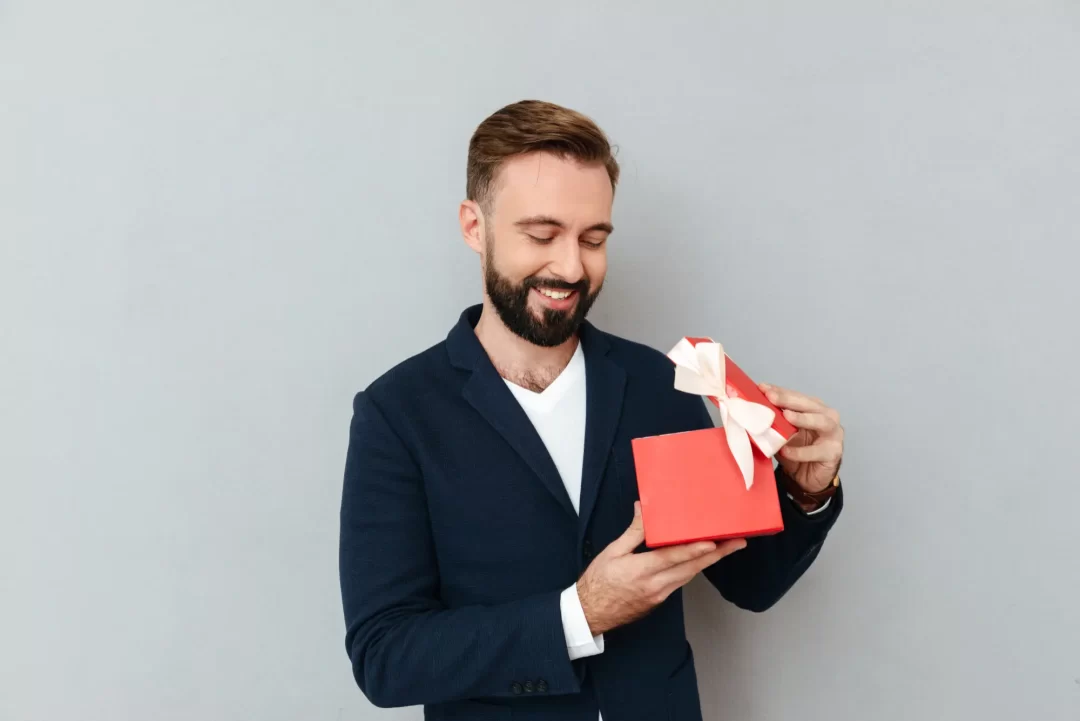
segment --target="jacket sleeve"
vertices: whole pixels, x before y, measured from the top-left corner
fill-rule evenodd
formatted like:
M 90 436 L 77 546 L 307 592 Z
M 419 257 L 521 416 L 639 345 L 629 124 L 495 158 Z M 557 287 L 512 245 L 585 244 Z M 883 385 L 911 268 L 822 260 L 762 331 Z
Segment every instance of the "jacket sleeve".
M 770 608 L 786 593 L 812 564 L 843 507 L 843 490 L 839 488 L 826 509 L 809 517 L 788 497 L 782 482 L 784 471 L 779 464 L 775 470 L 784 529 L 781 533 L 747 539 L 747 547 L 705 570 L 704 575 L 728 601 L 746 610 L 761 612 Z M 713 427 L 713 423 L 703 402 L 699 407 L 702 415 L 699 428 Z
M 440 602 L 438 568 L 422 475 L 411 453 L 366 392 L 356 396 L 345 468 L 340 520 L 339 573 L 346 627 L 346 645 L 357 684 L 374 705 L 384 707 L 429 704 L 470 698 L 511 696 L 529 681 L 550 695 L 579 692 L 581 683 L 569 656 L 562 627 L 559 589 L 502 604 L 448 608 Z

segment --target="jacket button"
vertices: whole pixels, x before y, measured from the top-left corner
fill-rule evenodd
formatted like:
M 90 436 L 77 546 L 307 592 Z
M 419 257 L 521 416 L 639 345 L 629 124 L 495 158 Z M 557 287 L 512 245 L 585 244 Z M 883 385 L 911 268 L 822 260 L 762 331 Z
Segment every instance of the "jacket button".
M 590 541 L 586 540 L 583 545 L 583 556 L 586 561 L 590 561 L 594 558 L 594 554 L 592 545 Z
M 538 692 L 542 693 L 547 692 L 548 688 L 547 682 L 542 679 L 537 682 L 536 688 Z
M 516 681 L 511 684 L 511 692 L 516 695 L 520 695 L 523 691 L 522 685 Z
M 527 681 L 524 685 L 524 691 L 527 693 L 532 693 L 535 689 L 534 685 L 532 681 Z

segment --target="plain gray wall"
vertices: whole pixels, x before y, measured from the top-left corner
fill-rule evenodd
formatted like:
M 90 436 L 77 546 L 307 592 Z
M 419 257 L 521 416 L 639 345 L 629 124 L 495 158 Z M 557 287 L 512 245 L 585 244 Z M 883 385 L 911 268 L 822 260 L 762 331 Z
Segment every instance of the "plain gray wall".
M 1076 433 L 1080 156 L 1080 10 L 1075 2 L 955 3 L 694 3 L 190 2 L 0 2 L 0 483 L 0 717 L 5 721 L 151 719 L 421 719 L 420 709 L 381 711 L 369 706 L 350 679 L 336 574 L 337 514 L 352 395 L 397 361 L 442 339 L 462 308 L 480 297 L 478 265 L 456 230 L 468 135 L 485 115 L 518 98 L 546 98 L 592 114 L 619 146 L 624 175 L 616 201 L 608 286 L 592 317 L 601 327 L 666 350 L 684 333 L 717 336 L 755 377 L 820 395 L 841 410 L 847 430 L 847 509 L 816 566 L 775 609 L 757 617 L 729 607 L 700 580 L 687 593 L 706 719 L 1025 719 L 1075 721 L 1080 717 L 1080 481 L 1072 440 Z

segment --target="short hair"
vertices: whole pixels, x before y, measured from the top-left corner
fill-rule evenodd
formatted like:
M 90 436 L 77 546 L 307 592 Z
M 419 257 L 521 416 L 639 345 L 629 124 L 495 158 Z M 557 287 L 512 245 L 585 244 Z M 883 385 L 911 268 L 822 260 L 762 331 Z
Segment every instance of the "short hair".
M 484 120 L 476 129 L 469 143 L 467 167 L 466 198 L 476 202 L 487 212 L 493 197 L 495 180 L 503 162 L 509 158 L 531 152 L 542 151 L 564 158 L 572 158 L 586 164 L 602 164 L 607 171 L 614 191 L 619 177 L 619 167 L 608 139 L 594 121 L 579 112 L 549 102 L 534 100 L 523 100 L 500 109 Z

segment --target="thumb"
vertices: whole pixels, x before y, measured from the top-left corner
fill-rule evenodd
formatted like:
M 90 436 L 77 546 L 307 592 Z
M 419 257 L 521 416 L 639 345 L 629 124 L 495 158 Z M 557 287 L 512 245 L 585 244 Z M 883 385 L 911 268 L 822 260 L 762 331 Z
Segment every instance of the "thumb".
M 631 553 L 643 542 L 645 537 L 641 512 L 641 506 L 640 501 L 636 501 L 634 505 L 634 516 L 630 525 L 623 534 L 610 544 L 607 548 L 615 555 L 626 555 Z

